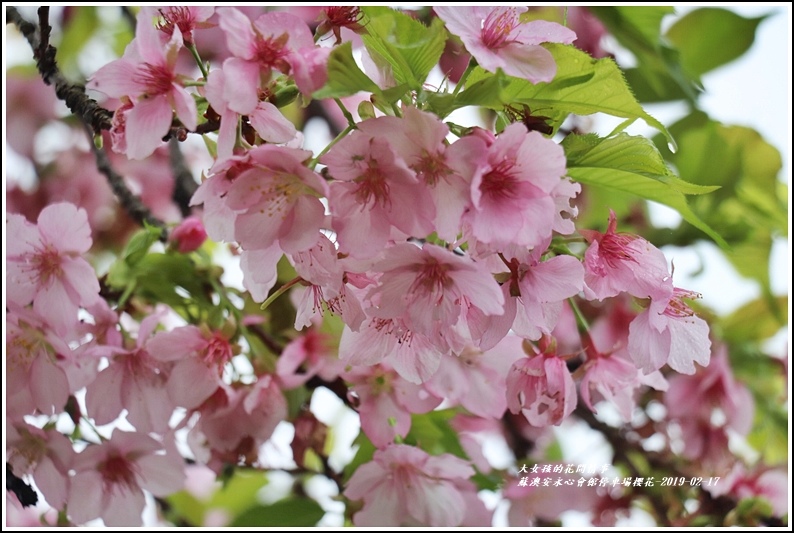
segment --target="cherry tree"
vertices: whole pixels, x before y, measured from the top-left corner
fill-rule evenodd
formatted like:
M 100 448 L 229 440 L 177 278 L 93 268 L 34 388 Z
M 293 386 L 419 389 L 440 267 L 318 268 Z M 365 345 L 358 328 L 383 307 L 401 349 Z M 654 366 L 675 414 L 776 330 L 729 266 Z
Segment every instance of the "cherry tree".
M 6 147 L 23 165 L 9 166 L 6 193 L 5 449 L 7 525 L 206 526 L 531 526 L 563 524 L 567 510 L 583 513 L 591 525 L 614 526 L 640 519 L 662 526 L 785 525 L 787 519 L 787 358 L 767 351 L 764 342 L 787 323 L 788 296 L 774 296 L 768 275 L 771 240 L 787 233 L 780 154 L 753 129 L 718 123 L 700 109 L 701 76 L 745 53 L 760 22 L 717 8 L 698 9 L 663 25 L 674 10 L 664 7 L 183 7 L 103 7 L 5 8 L 9 28 L 28 40 L 34 63 L 6 70 Z M 762 296 L 726 316 L 698 301 L 702 295 L 680 285 L 667 245 L 693 246 L 702 241 L 715 243 L 740 274 L 758 282 Z M 684 101 L 691 113 L 667 126 L 646 111 L 645 103 Z M 653 226 L 648 201 L 672 207 L 683 219 L 673 231 Z M 586 433 L 599 453 L 571 454 L 569 443 Z M 603 115 L 620 120 L 610 133 L 595 128 Z M 628 133 L 636 122 L 656 131 L 651 137 Z M 94 49 L 115 57 L 98 64 L 86 59 Z M 638 60 L 632 68 L 619 63 L 627 51 Z

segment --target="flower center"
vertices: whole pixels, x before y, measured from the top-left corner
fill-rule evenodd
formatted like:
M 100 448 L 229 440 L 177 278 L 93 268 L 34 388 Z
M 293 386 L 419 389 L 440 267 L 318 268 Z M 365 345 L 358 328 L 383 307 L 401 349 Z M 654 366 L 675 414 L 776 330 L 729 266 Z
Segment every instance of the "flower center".
M 481 37 L 483 44 L 490 49 L 500 49 L 516 40 L 508 40 L 511 33 L 519 23 L 519 18 L 515 9 L 509 8 L 504 9 L 496 9 L 490 13 L 482 23 Z
M 142 95 L 144 98 L 166 94 L 171 90 L 175 77 L 174 73 L 164 65 L 154 65 L 145 63 L 140 66 L 138 70 L 134 75 L 134 81 L 144 86 L 145 90 Z
M 118 455 L 113 455 L 98 465 L 98 469 L 101 475 L 106 491 L 111 492 L 117 489 L 126 490 L 135 490 L 138 486 L 136 479 L 136 468 L 134 463 L 130 461 L 125 457 Z
M 163 20 L 157 22 L 157 29 L 165 33 L 170 36 L 172 35 L 175 27 L 178 27 L 186 44 L 192 44 L 191 32 L 195 27 L 195 20 L 189 8 L 182 6 L 171 7 L 164 11 L 160 8 L 159 12 Z
M 261 67 L 268 69 L 276 69 L 286 73 L 289 69 L 289 65 L 284 58 L 289 54 L 286 45 L 289 38 L 289 34 L 285 33 L 278 37 L 270 37 L 266 38 L 258 36 L 256 40 L 253 60 L 260 64 Z
M 480 186 L 480 190 L 484 198 L 492 201 L 509 200 L 516 200 L 519 196 L 519 189 L 516 177 L 513 172 L 514 161 L 504 160 L 492 167 L 490 171 L 483 176 Z
M 454 284 L 448 273 L 451 269 L 451 265 L 441 263 L 434 258 L 429 258 L 421 265 L 417 265 L 418 274 L 415 280 L 408 289 L 410 293 L 420 292 L 437 296 L 439 303 L 443 298 L 444 290 L 449 288 Z
M 357 179 L 358 187 L 355 192 L 355 197 L 358 203 L 362 203 L 365 208 L 371 200 L 375 204 L 380 204 L 383 208 L 387 208 L 390 204 L 390 187 L 385 177 L 379 169 L 376 162 L 370 160 L 364 174 Z
M 431 154 L 424 150 L 421 158 L 411 167 L 417 174 L 420 180 L 423 180 L 428 186 L 434 186 L 450 172 L 441 154 Z
M 50 244 L 45 244 L 43 248 L 37 249 L 37 253 L 32 258 L 32 265 L 37 273 L 40 280 L 43 285 L 47 285 L 52 278 L 61 278 L 63 275 L 60 253 Z

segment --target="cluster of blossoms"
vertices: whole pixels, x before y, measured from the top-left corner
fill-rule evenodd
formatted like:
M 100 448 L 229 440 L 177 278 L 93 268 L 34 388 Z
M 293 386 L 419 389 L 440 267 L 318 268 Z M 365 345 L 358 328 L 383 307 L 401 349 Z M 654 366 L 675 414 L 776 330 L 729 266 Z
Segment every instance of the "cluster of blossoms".
M 576 408 L 578 379 L 584 405 L 593 410 L 597 398 L 611 402 L 630 421 L 639 389 L 648 386 L 667 390 L 662 366 L 690 375 L 710 361 L 709 327 L 683 301 L 697 295 L 674 286 L 664 254 L 640 236 L 617 232 L 617 218 L 611 214 L 606 232 L 578 230 L 588 245 L 579 257 L 558 244 L 559 236 L 574 236 L 580 186 L 566 177 L 566 157 L 559 143 L 517 122 L 495 134 L 478 126 L 453 137 L 443 119 L 414 101 L 395 106 L 394 113 L 354 122 L 318 156 L 301 147 L 302 136 L 276 105 L 278 93 L 291 85 L 306 99 L 326 83 L 330 41 L 316 42 L 306 22 L 288 12 L 269 12 L 252 19 L 238 8 L 141 8 L 135 36 L 122 57 L 98 70 L 87 86 L 119 101 L 110 135 L 113 151 L 140 160 L 158 151 L 175 120 L 188 132 L 199 128 L 198 100 L 208 103 L 218 127 L 216 157 L 191 201 L 201 214 L 187 219 L 171 234 L 179 253 L 195 252 L 206 238 L 237 245 L 245 288 L 256 303 L 265 301 L 277 283 L 277 265 L 285 256 L 297 274 L 293 286 L 296 333 L 271 367 L 255 365 L 253 379 L 237 379 L 231 360 L 246 349 L 235 322 L 175 325 L 165 306 L 150 310 L 138 325 L 127 311 L 108 307 L 92 266 L 83 257 L 92 247 L 88 213 L 68 203 L 50 205 L 33 224 L 20 215 L 9 214 L 7 278 L 8 448 L 14 473 L 31 475 L 46 500 L 76 524 L 100 517 L 108 526 L 140 524 L 145 490 L 162 497 L 182 488 L 185 468 L 174 435 L 184 429 L 193 458 L 220 473 L 226 464 L 258 464 L 259 449 L 289 413 L 285 393 L 317 377 L 328 383 L 342 379 L 360 416 L 362 429 L 377 450 L 352 476 L 343 495 L 364 505 L 352 518 L 356 525 L 490 526 L 490 513 L 477 497 L 473 469 L 489 470 L 476 440 L 509 410 L 528 431 L 561 424 Z M 536 83 L 553 80 L 556 65 L 542 42 L 572 43 L 574 32 L 551 22 L 521 22 L 522 8 L 439 8 L 435 12 L 485 71 L 497 70 Z M 455 420 L 471 462 L 446 454 L 434 456 L 400 442 L 411 430 L 411 414 L 428 413 L 443 403 L 463 408 Z M 85 416 L 101 427 L 125 416 L 136 432 L 118 430 L 78 453 L 54 427 L 39 429 L 24 419 L 28 414 L 58 414 L 66 407 L 73 420 Z M 229 56 L 197 80 L 180 63 L 185 48 L 195 53 L 202 30 L 221 29 Z M 582 317 L 573 300 L 614 300 L 630 321 L 569 325 L 573 316 Z M 328 8 L 319 27 L 342 41 L 364 30 L 357 8 Z M 337 346 L 318 328 L 327 314 L 337 315 L 345 325 Z M 684 381 L 671 381 L 668 397 L 692 394 Z M 741 411 L 727 423 L 747 433 L 747 412 Z M 719 379 L 728 403 L 734 383 L 728 375 Z M 511 516 L 522 514 L 519 490 Z M 69 403 L 85 389 L 84 406 Z M 638 315 L 627 303 L 631 296 L 642 310 Z

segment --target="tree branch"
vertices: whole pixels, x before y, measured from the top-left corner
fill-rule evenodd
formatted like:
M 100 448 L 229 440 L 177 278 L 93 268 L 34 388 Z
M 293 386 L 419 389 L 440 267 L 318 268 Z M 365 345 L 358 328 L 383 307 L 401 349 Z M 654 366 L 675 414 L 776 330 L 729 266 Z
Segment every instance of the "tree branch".
M 198 186 L 190 170 L 186 167 L 183 155 L 180 148 L 179 143 L 174 137 L 169 140 L 169 161 L 174 177 L 175 184 L 172 199 L 179 207 L 183 217 L 188 217 L 191 213 L 190 201 Z
M 69 83 L 60 72 L 55 59 L 56 49 L 49 44 L 50 26 L 48 20 L 48 7 L 39 8 L 39 21 L 41 28 L 23 19 L 15 7 L 6 7 L 7 21 L 14 24 L 28 41 L 33 51 L 38 71 L 46 84 L 54 86 L 57 97 L 65 102 L 71 111 L 80 118 L 96 132 L 110 129 L 113 114 L 97 104 L 97 102 L 86 95 L 84 86 Z
M 107 180 L 119 202 L 129 216 L 142 225 L 145 222 L 150 225 L 161 229 L 161 233 L 160 240 L 164 242 L 167 240 L 167 232 L 164 222 L 153 216 L 151 212 L 142 202 L 139 197 L 133 194 L 125 184 L 122 176 L 113 169 L 106 153 L 95 145 L 91 130 L 87 127 L 86 129 L 91 147 L 96 159 L 96 165 L 98 170 L 106 176 Z

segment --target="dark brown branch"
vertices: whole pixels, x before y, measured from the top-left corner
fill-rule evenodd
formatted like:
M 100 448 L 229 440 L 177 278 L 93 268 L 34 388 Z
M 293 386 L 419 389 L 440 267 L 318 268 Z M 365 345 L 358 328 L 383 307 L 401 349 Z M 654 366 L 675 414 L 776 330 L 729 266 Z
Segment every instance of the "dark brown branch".
M 174 177 L 175 184 L 172 198 L 179 208 L 184 218 L 188 217 L 191 213 L 190 201 L 198 186 L 192 174 L 185 164 L 184 158 L 177 140 L 173 138 L 169 140 L 169 161 Z
M 167 240 L 167 231 L 163 222 L 152 215 L 151 211 L 142 202 L 139 197 L 133 194 L 125 184 L 122 176 L 113 169 L 106 153 L 95 145 L 91 131 L 87 128 L 87 133 L 89 137 L 89 142 L 96 159 L 96 165 L 98 170 L 105 175 L 115 195 L 128 215 L 141 225 L 145 222 L 150 225 L 161 229 L 161 233 L 160 240 L 164 242 Z
M 49 8 L 43 7 L 38 9 L 39 28 L 24 19 L 14 7 L 6 7 L 7 20 L 14 23 L 26 38 L 33 50 L 38 70 L 44 82 L 55 87 L 57 97 L 64 101 L 72 112 L 86 124 L 90 145 L 95 156 L 98 170 L 104 174 L 121 205 L 132 219 L 141 224 L 145 222 L 162 230 L 161 240 L 167 240 L 167 233 L 164 223 L 155 217 L 139 198 L 128 189 L 123 179 L 112 167 L 106 153 L 94 145 L 93 134 L 111 127 L 112 113 L 100 106 L 86 95 L 84 86 L 70 84 L 59 71 L 56 60 L 56 49 L 48 43 L 51 30 L 49 22 Z
M 39 18 L 42 24 L 41 31 L 33 24 L 23 19 L 15 7 L 6 7 L 7 21 L 14 23 L 27 40 L 34 52 L 37 68 L 44 82 L 49 85 L 54 85 L 57 97 L 64 101 L 71 111 L 85 122 L 90 125 L 94 132 L 111 129 L 112 113 L 98 105 L 96 101 L 88 97 L 83 86 L 69 83 L 60 72 L 55 59 L 56 49 L 49 44 L 50 27 L 48 21 L 48 9 L 40 7 Z

